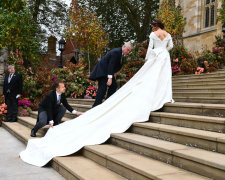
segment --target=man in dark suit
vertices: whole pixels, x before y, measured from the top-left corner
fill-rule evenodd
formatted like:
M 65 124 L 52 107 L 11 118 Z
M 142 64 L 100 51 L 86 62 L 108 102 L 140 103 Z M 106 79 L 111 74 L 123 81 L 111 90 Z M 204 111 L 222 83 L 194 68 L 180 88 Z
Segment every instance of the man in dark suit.
M 131 42 L 130 44 L 129 42 L 124 44 L 122 48 L 117 48 L 113 49 L 104 56 L 97 64 L 94 69 L 91 73 L 89 79 L 94 81 L 97 80 L 98 82 L 98 89 L 95 102 L 93 106 L 94 107 L 102 103 L 102 101 L 106 93 L 106 91 L 107 93 L 107 98 L 111 96 L 112 94 L 116 92 L 117 86 L 116 80 L 114 76 L 115 73 L 119 71 L 122 67 L 122 58 L 131 52 L 132 48 Z M 107 92 L 107 91 L 107 86 L 109 87 Z
M 22 76 L 19 74 L 15 72 L 15 70 L 14 66 L 10 65 L 9 64 L 8 69 L 9 74 L 6 75 L 4 80 L 3 93 L 5 97 L 5 102 L 7 106 L 7 118 L 6 122 L 15 122 L 17 121 L 18 107 L 18 98 L 21 96 L 22 92 Z
M 66 112 L 66 109 L 70 111 L 72 113 L 77 115 L 78 116 L 82 115 L 82 112 L 75 111 L 68 103 L 65 96 L 65 90 L 66 90 L 65 86 L 63 82 L 56 82 L 54 85 L 55 89 L 46 95 L 45 97 L 39 105 L 37 122 L 35 126 L 31 131 L 31 135 L 32 137 L 36 137 L 36 132 L 41 128 L 48 124 L 51 126 L 49 127 L 53 127 L 53 125 L 57 125 L 61 123 L 61 120 Z M 60 105 L 62 102 L 63 106 Z

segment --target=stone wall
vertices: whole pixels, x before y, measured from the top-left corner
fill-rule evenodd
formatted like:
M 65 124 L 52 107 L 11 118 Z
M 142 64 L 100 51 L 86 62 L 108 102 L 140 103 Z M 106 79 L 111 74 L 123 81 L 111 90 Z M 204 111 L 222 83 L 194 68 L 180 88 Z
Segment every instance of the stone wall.
M 185 47 L 190 51 L 202 51 L 203 49 L 207 49 L 211 50 L 214 45 L 216 35 L 222 35 L 222 24 L 216 20 L 217 18 L 215 17 L 215 24 L 216 25 L 205 28 L 205 0 L 176 0 L 176 4 L 180 4 L 183 10 L 184 17 L 186 18 L 186 23 L 185 30 L 184 34 L 183 34 Z M 216 0 L 215 6 L 216 14 L 218 14 L 217 9 L 221 7 L 222 0 Z M 161 3 L 164 0 L 160 0 Z
M 4 90 L 3 89 L 4 76 L 3 76 L 6 69 L 6 63 L 8 59 L 8 49 L 6 48 L 2 48 L 0 52 L 0 91 Z

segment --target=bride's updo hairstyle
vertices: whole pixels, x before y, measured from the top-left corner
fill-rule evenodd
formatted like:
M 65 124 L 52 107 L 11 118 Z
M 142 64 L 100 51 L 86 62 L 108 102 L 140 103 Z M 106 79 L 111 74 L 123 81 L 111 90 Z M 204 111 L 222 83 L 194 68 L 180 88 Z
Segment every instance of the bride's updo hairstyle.
M 155 27 L 160 27 L 158 28 L 164 29 L 164 23 L 161 23 L 163 22 L 159 19 L 155 19 L 153 20 L 151 25 Z

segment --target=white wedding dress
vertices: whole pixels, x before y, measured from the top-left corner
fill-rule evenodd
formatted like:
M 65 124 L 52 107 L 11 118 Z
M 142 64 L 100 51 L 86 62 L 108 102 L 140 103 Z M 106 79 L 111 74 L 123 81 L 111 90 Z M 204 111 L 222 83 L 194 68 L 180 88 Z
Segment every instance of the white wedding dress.
M 147 61 L 137 73 L 121 88 L 114 94 L 100 105 L 86 112 L 82 115 L 72 120 L 68 121 L 49 129 L 45 136 L 42 138 L 38 138 L 29 140 L 26 149 L 19 154 L 22 160 L 30 164 L 42 167 L 54 157 L 59 156 L 66 156 L 76 152 L 86 145 L 92 145 L 104 143 L 109 138 L 111 133 L 120 133 L 124 132 L 135 122 L 141 122 L 148 121 L 150 112 L 159 109 L 167 102 L 173 102 L 172 97 L 171 70 L 170 56 L 168 51 L 173 47 L 173 41 L 169 33 L 164 40 L 160 40 L 153 31 L 150 35 L 150 41 L 146 57 Z

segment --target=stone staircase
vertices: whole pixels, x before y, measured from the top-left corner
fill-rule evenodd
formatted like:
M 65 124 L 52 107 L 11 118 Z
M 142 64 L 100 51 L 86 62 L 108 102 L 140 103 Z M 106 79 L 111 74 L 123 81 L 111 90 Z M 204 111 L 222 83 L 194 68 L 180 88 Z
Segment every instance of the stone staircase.
M 49 163 L 52 167 L 67 179 L 85 179 L 89 180 L 114 179 L 125 179 L 142 180 L 146 179 L 169 180 L 195 180 L 206 179 L 225 180 L 225 107 L 224 103 L 225 99 L 225 90 L 223 93 L 223 88 L 225 88 L 225 70 L 221 70 L 214 73 L 201 75 L 193 75 L 173 77 L 173 88 L 175 103 L 168 103 L 160 110 L 156 112 L 152 112 L 148 122 L 142 123 L 134 123 L 127 132 L 119 134 L 112 134 L 109 140 L 102 145 L 86 146 L 78 152 L 70 156 L 64 157 L 56 157 Z M 7 123 L 3 122 L 3 126 L 20 140 L 26 144 L 30 136 L 30 131 L 36 122 L 37 112 L 32 112 L 30 117 L 19 117 L 17 123 Z M 91 108 L 94 100 L 74 99 L 68 99 L 68 102 L 77 110 L 85 112 Z M 62 121 L 67 121 L 75 117 L 68 111 Z M 49 127 L 44 127 L 38 133 L 39 137 L 43 136 Z

